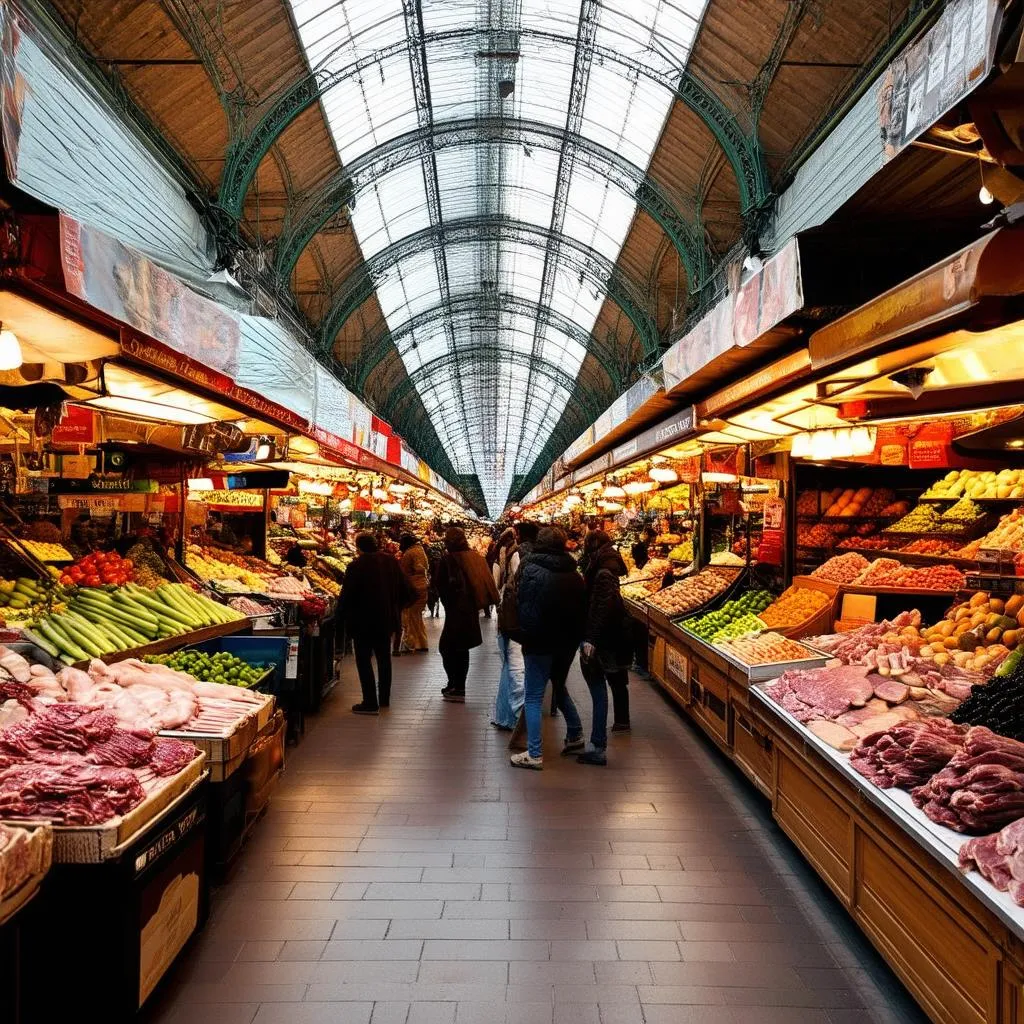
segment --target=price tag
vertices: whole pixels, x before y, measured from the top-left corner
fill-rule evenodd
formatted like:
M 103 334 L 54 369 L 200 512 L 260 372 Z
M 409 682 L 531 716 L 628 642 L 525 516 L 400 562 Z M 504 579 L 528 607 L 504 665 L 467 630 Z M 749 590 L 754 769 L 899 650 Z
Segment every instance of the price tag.
M 299 641 L 299 637 L 291 637 L 289 641 L 285 667 L 285 679 L 296 679 L 298 669 Z
M 670 646 L 666 646 L 665 665 L 667 674 L 683 684 L 687 684 L 689 680 L 689 659 L 685 653 Z

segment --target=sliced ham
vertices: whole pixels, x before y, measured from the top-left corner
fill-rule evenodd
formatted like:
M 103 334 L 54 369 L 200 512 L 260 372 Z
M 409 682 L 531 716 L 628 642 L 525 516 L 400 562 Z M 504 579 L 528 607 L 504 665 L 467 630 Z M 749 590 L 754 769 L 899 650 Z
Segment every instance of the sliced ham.
M 858 742 L 858 738 L 856 734 L 848 729 L 834 722 L 821 719 L 817 719 L 808 723 L 807 727 L 813 734 L 826 743 L 841 751 L 848 751 L 854 749 Z

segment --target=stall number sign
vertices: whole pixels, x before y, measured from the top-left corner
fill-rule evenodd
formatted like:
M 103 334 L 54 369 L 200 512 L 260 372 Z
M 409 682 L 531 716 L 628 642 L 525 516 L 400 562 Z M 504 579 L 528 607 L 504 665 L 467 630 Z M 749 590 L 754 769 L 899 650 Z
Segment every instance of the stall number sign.
M 205 813 L 202 807 L 196 806 L 167 829 L 135 857 L 135 876 L 137 877 L 198 825 L 202 823 L 205 818 Z
M 666 673 L 685 685 L 689 680 L 689 659 L 683 652 L 667 645 L 666 650 L 665 661 Z

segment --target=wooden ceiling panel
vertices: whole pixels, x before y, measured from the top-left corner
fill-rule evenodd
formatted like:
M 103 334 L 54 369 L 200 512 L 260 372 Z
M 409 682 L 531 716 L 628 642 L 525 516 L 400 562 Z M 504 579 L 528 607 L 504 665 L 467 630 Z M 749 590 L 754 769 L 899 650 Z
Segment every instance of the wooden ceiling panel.
M 198 180 L 211 189 L 220 176 L 227 139 L 227 121 L 216 91 L 195 54 L 177 30 L 159 3 L 143 0 L 52 0 L 53 7 L 74 35 L 102 67 L 116 73 L 132 100 L 138 104 L 193 170 Z M 197 63 L 152 65 L 153 60 L 193 61 Z
M 909 6 L 908 0 L 861 0 L 856 4 L 831 4 L 824 13 L 815 14 L 812 8 L 799 24 L 766 97 L 760 123 L 760 136 L 770 168 L 776 172 L 786 164 L 800 144 L 834 107 L 900 24 Z

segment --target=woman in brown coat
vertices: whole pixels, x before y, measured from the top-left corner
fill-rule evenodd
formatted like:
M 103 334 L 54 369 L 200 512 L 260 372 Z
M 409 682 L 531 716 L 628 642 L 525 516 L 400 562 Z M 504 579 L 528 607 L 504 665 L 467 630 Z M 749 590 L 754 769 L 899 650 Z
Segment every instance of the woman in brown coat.
M 425 550 L 419 540 L 409 533 L 404 533 L 400 539 L 400 566 L 403 574 L 410 587 L 416 594 L 415 602 L 402 610 L 402 652 L 427 652 L 427 635 L 423 615 L 427 602 L 429 564 Z
M 442 690 L 442 697 L 448 702 L 464 703 L 469 664 L 469 650 L 482 644 L 479 616 L 481 610 L 498 603 L 499 597 L 493 578 L 484 558 L 470 549 L 464 532 L 458 528 L 450 528 L 445 535 L 445 554 L 440 562 L 436 584 L 445 612 L 445 621 L 440 640 L 439 647 L 449 684 Z

